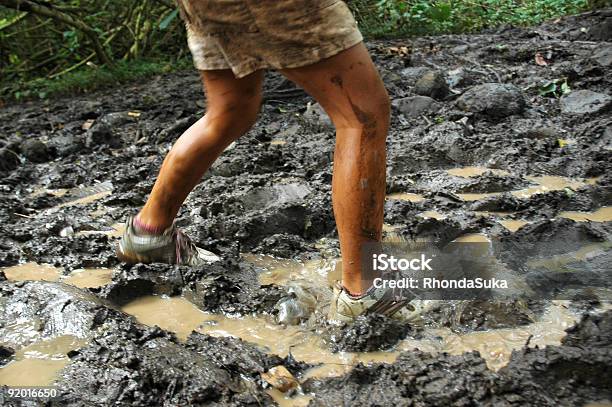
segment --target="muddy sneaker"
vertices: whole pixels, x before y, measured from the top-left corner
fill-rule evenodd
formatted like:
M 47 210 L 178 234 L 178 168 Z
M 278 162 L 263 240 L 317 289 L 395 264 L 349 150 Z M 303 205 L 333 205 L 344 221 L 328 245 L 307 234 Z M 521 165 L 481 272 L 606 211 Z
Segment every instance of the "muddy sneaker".
M 173 225 L 167 229 L 160 235 L 138 234 L 135 229 L 133 223 L 133 217 L 129 216 L 126 222 L 126 228 L 124 233 L 116 248 L 116 252 L 119 259 L 127 263 L 148 263 L 159 262 L 163 263 L 196 266 L 202 265 L 219 260 L 218 256 L 212 253 L 197 247 L 192 241 L 177 228 Z
M 349 322 L 360 315 L 368 313 L 376 313 L 388 316 L 392 316 L 408 304 L 409 300 L 398 298 L 394 295 L 393 290 L 382 288 L 370 288 L 366 294 L 358 298 L 351 297 L 347 292 L 339 283 L 334 286 L 334 294 L 330 310 L 329 321 Z

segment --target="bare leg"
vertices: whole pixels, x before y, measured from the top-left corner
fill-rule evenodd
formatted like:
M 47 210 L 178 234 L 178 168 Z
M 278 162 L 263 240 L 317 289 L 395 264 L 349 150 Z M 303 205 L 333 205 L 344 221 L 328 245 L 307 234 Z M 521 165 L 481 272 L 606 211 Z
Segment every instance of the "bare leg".
M 339 235 L 343 262 L 343 285 L 351 294 L 361 294 L 370 287 L 372 277 L 362 275 L 360 255 L 363 243 L 381 241 L 386 183 L 386 136 L 388 131 L 390 110 L 388 95 L 364 45 L 361 43 L 330 58 L 306 67 L 284 70 L 283 74 L 302 87 L 315 98 L 328 113 L 336 128 L 336 140 L 332 189 L 333 208 Z
M 236 79 L 230 70 L 201 71 L 207 98 L 207 110 L 205 116 L 192 125 L 177 141 L 165 159 L 155 184 L 147 202 L 137 217 L 141 222 L 153 228 L 164 229 L 171 225 L 182 203 L 210 166 L 229 144 L 250 129 L 256 120 L 261 105 L 261 90 L 263 79 L 263 71 L 256 72 L 244 78 Z

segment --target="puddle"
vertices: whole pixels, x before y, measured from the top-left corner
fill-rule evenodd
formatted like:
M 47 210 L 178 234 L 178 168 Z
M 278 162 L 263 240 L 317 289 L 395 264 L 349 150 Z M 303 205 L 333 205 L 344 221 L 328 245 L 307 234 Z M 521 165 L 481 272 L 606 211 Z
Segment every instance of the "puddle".
M 8 280 L 15 281 L 39 280 L 42 281 L 58 281 L 62 274 L 62 269 L 49 265 L 32 262 L 29 262 L 14 266 L 1 269 L 5 274 Z
M 591 185 L 597 182 L 597 178 L 591 178 L 583 180 L 574 179 L 556 176 L 528 176 L 524 178 L 537 184 L 537 185 L 519 190 L 509 191 L 512 195 L 518 198 L 527 198 L 540 193 L 562 190 L 568 188 L 574 190 L 586 185 Z M 503 192 L 494 192 L 492 193 L 469 193 L 457 194 L 463 201 L 475 201 L 485 199 L 491 197 L 503 195 Z
M 196 307 L 192 303 L 181 297 L 153 296 L 144 296 L 133 301 L 122 307 L 122 311 L 135 316 L 138 321 L 146 325 L 152 326 L 156 325 L 166 330 L 175 332 L 179 339 L 184 340 L 189 336 L 194 329 L 207 320 L 207 315 Z
M 113 269 L 101 268 L 87 268 L 85 269 L 80 269 L 72 271 L 70 275 L 61 280 L 64 283 L 72 285 L 81 288 L 95 288 L 104 286 L 112 282 Z
M 496 175 L 506 176 L 510 174 L 506 171 L 498 169 L 491 169 L 483 167 L 462 167 L 460 168 L 454 168 L 445 171 L 450 175 L 457 176 L 466 178 L 475 177 L 483 174 L 487 172 L 491 172 Z
M 498 196 L 502 195 L 504 193 L 498 192 L 494 192 L 496 193 L 461 193 L 455 194 L 464 201 L 468 201 L 468 202 L 481 200 L 484 199 L 491 197 Z
M 59 281 L 68 284 L 81 288 L 94 288 L 103 286 L 111 282 L 113 270 L 105 268 L 96 268 L 78 269 L 73 271 L 67 276 L 63 276 L 63 269 L 45 264 L 40 264 L 33 262 L 29 262 L 18 265 L 1 269 L 9 281 L 48 281 L 55 282 Z
M 75 234 L 78 235 L 88 235 L 103 234 L 114 238 L 118 238 L 122 236 L 125 230 L 125 223 L 116 223 L 111 226 L 112 230 L 92 230 L 80 231 Z
M 110 195 L 113 191 L 103 191 L 71 201 L 66 202 L 56 206 L 52 209 L 58 209 L 71 206 L 83 206 L 101 199 L 105 197 Z
M 77 338 L 69 335 L 66 335 L 31 344 L 17 351 L 14 356 L 14 360 L 6 365 L 0 368 L 0 385 L 17 387 L 32 386 L 51 386 L 58 376 L 59 371 L 69 363 L 68 352 L 79 348 L 87 344 L 86 340 Z
M 304 262 L 288 259 L 281 259 L 271 256 L 263 255 L 243 254 L 242 258 L 253 265 L 260 270 L 259 275 L 259 282 L 263 285 L 273 284 L 278 285 L 285 285 L 300 280 L 310 281 L 309 285 L 320 287 L 330 286 L 328 277 L 337 267 L 338 260 L 334 259 L 325 259 L 309 260 Z
M 313 397 L 308 395 L 299 395 L 292 397 L 288 397 L 278 389 L 271 388 L 266 391 L 276 403 L 280 407 L 304 407 L 308 406 Z
M 586 260 L 587 259 L 599 255 L 611 247 L 612 247 L 612 241 L 607 241 L 605 242 L 597 243 L 586 245 L 573 252 L 560 254 L 546 258 L 530 260 L 526 262 L 526 265 L 535 269 L 542 267 L 552 270 L 563 271 L 565 266 L 576 261 Z
M 497 222 L 499 223 L 507 229 L 512 232 L 514 232 L 518 230 L 522 227 L 528 224 L 529 222 L 521 220 L 501 220 Z
M 612 206 L 604 206 L 593 212 L 584 212 L 570 211 L 562 212 L 558 215 L 559 217 L 571 219 L 575 221 L 582 222 L 586 221 L 603 222 L 607 222 L 612 221 Z
M 425 199 L 426 198 L 421 195 L 413 193 L 393 193 L 386 196 L 388 200 L 402 200 L 416 203 L 424 201 Z
M 487 363 L 487 366 L 493 370 L 498 370 L 509 362 L 512 351 L 520 349 L 524 346 L 531 335 L 532 337 L 529 343 L 529 347 L 552 345 L 559 345 L 566 334 L 565 330 L 575 324 L 578 317 L 566 307 L 567 302 L 561 301 L 554 301 L 549 308 L 538 321 L 525 326 L 503 329 L 499 329 L 463 334 L 456 334 L 448 329 L 440 330 L 430 330 L 442 338 L 440 350 L 451 354 L 458 355 L 471 350 L 478 350 Z
M 475 243 L 489 243 L 491 242 L 489 238 L 485 235 L 480 233 L 473 233 L 471 234 L 467 234 L 460 236 L 453 240 L 453 242 Z

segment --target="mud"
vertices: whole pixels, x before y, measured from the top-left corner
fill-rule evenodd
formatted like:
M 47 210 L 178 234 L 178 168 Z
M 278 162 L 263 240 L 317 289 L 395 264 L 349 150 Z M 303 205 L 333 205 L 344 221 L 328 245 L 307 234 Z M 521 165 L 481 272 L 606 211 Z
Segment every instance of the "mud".
M 611 400 L 612 316 L 609 306 L 611 274 L 612 138 L 609 28 L 612 11 L 607 9 L 528 28 L 504 27 L 477 35 L 453 35 L 367 43 L 392 99 L 393 112 L 388 142 L 388 180 L 384 236 L 387 241 L 428 241 L 440 245 L 453 241 L 489 242 L 494 253 L 521 274 L 530 290 L 552 299 L 561 283 L 593 288 L 589 292 L 565 293 L 565 306 L 550 301 L 442 302 L 434 304 L 423 317 L 408 321 L 371 316 L 341 327 L 326 322 L 333 281 L 338 278 L 339 248 L 331 206 L 331 187 L 334 135 L 329 119 L 316 103 L 278 74 L 269 73 L 259 123 L 227 149 L 189 197 L 176 221 L 201 247 L 219 254 L 223 260 L 201 268 L 119 264 L 112 250 L 127 215 L 135 213 L 145 201 L 164 156 L 174 140 L 204 112 L 205 104 L 196 72 L 179 72 L 95 94 L 2 107 L 0 119 L 0 385 L 26 384 L 32 370 L 41 372 L 38 384 L 54 383 L 62 392 L 60 405 L 268 405 L 275 402 L 287 405 L 580 405 Z M 287 394 L 272 388 L 260 375 L 279 365 L 285 366 L 301 385 Z M 540 94 L 541 87 L 566 77 L 569 95 Z M 535 52 L 546 56 L 547 66 L 536 65 Z

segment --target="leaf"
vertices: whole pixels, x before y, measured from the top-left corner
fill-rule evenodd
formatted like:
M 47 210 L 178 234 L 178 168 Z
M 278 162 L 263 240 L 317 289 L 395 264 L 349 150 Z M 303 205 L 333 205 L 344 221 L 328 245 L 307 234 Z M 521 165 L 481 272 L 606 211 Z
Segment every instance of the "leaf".
M 539 91 L 540 95 L 545 96 L 550 94 L 554 95 L 557 89 L 557 85 L 556 82 L 550 82 L 545 85 L 541 87 Z
M 180 10 L 176 9 L 175 9 L 167 16 L 160 22 L 159 27 L 160 30 L 165 30 L 170 24 L 177 16 Z
M 563 95 L 567 94 L 571 92 L 571 89 L 567 83 L 566 79 L 561 85 L 560 88 Z
M 539 52 L 535 54 L 535 63 L 540 66 L 547 66 L 548 64 L 540 52 L 539 54 Z
M 557 139 L 558 144 L 560 148 L 562 148 L 569 144 L 568 143 L 565 139 Z

